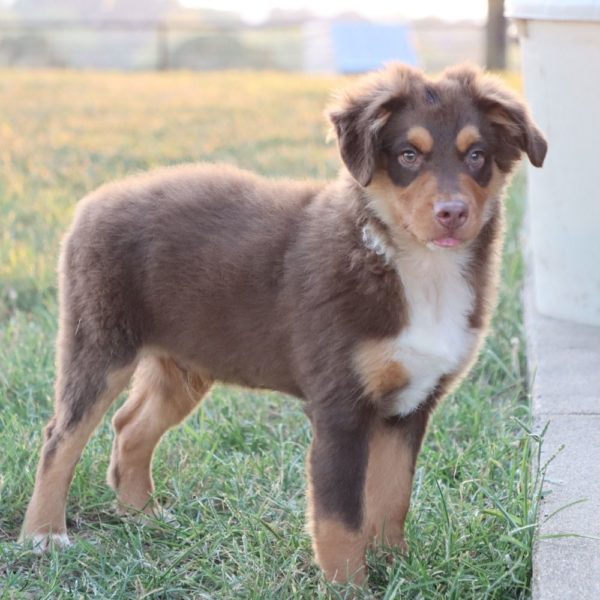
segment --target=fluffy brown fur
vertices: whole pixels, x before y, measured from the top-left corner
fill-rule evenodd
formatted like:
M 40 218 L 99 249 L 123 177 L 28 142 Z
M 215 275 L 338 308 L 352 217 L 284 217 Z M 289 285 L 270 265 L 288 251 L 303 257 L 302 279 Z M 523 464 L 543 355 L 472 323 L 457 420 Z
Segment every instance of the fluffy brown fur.
M 198 404 L 214 380 L 283 391 L 303 398 L 315 432 L 308 460 L 308 515 L 317 561 L 331 580 L 363 582 L 365 549 L 374 539 L 406 549 L 403 533 L 415 463 L 433 406 L 462 376 L 473 359 L 486 328 L 494 299 L 503 219 L 501 195 L 509 173 L 524 151 L 536 167 L 543 163 L 547 145 L 520 101 L 499 83 L 470 68 L 451 69 L 435 82 L 408 67 L 394 65 L 370 76 L 342 96 L 329 114 L 345 167 L 335 182 L 324 184 L 271 181 L 227 166 L 193 165 L 170 168 L 102 187 L 80 202 L 75 221 L 64 242 L 60 262 L 60 311 L 55 414 L 49 426 L 22 535 L 44 549 L 49 543 L 66 544 L 65 503 L 73 471 L 86 442 L 117 395 L 134 375 L 131 395 L 112 421 L 116 434 L 108 478 L 123 506 L 154 513 L 151 465 L 154 449 L 165 431 L 185 418 Z

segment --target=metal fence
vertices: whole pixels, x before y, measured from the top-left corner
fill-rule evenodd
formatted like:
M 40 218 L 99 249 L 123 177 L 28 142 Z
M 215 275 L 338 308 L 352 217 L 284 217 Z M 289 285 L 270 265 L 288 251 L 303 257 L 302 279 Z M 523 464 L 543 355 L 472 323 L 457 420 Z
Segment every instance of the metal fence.
M 155 69 L 162 70 L 182 68 L 204 70 L 235 68 L 270 69 L 300 71 L 305 70 L 304 58 L 306 41 L 302 24 L 270 24 L 258 26 L 233 25 L 212 25 L 190 20 L 133 20 L 111 19 L 88 21 L 60 19 L 41 19 L 37 20 L 0 20 L 0 66 L 24 66 L 123 69 Z M 435 72 L 449 64 L 467 60 L 482 64 L 484 59 L 485 41 L 485 26 L 467 23 L 449 25 L 416 23 L 410 27 L 412 40 L 424 68 Z
M 172 68 L 242 68 L 246 67 L 294 69 L 301 69 L 300 44 L 301 33 L 297 26 L 268 26 L 262 27 L 211 25 L 189 21 L 168 21 L 111 19 L 91 21 L 54 20 L 0 21 L 0 64 L 7 66 L 48 66 L 147 69 L 166 70 Z M 299 54 L 296 61 L 293 53 Z

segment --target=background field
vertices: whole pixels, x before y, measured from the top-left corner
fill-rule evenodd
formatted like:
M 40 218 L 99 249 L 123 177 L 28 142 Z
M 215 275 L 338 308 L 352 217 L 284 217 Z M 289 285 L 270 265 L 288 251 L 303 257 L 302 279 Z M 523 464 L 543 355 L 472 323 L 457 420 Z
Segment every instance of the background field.
M 0 598 L 324 598 L 344 593 L 325 585 L 311 562 L 310 542 L 304 531 L 304 461 L 311 434 L 299 401 L 278 395 L 217 387 L 194 416 L 167 436 L 154 460 L 157 495 L 171 505 L 179 524 L 144 528 L 112 511 L 113 495 L 104 482 L 111 440 L 108 418 L 85 451 L 72 488 L 68 512 L 70 531 L 78 543 L 65 553 L 36 557 L 14 543 L 32 486 L 43 424 L 51 414 L 56 322 L 55 266 L 59 242 L 78 198 L 104 181 L 154 166 L 193 160 L 228 161 L 269 175 L 329 177 L 339 168 L 334 146 L 324 144 L 326 127 L 321 115 L 329 93 L 341 80 L 278 74 L 138 74 L 9 71 L 0 74 L 0 459 Z M 389 561 L 381 550 L 371 556 L 371 593 L 383 598 L 525 598 L 529 596 L 531 545 L 537 493 L 528 473 L 533 443 L 518 421 L 528 422 L 519 294 L 523 270 L 517 237 L 523 196 L 522 177 L 518 177 L 508 200 L 510 221 L 503 270 L 502 297 L 492 333 L 477 366 L 463 386 L 438 409 L 419 460 L 407 533 L 411 555 Z

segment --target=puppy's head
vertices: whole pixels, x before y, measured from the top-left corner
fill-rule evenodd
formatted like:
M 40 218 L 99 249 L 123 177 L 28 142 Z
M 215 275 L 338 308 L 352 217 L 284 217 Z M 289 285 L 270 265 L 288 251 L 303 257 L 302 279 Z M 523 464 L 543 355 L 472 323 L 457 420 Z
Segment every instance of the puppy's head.
M 372 205 L 384 222 L 399 231 L 406 230 L 419 242 L 429 246 L 458 247 L 474 239 L 496 211 L 505 180 L 524 152 L 537 168 L 543 164 L 547 148 L 546 140 L 532 121 L 524 104 L 497 79 L 484 74 L 475 67 L 465 66 L 447 70 L 439 80 L 428 80 L 420 71 L 398 64 L 392 65 L 365 78 L 353 89 L 346 93 L 329 113 L 338 141 L 341 156 L 349 172 L 360 185 L 366 188 Z

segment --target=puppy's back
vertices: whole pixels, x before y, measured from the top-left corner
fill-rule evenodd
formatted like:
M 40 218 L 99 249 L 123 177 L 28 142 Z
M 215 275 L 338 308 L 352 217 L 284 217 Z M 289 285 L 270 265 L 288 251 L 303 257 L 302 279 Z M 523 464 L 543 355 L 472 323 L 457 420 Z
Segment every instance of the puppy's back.
M 248 363 L 248 352 L 269 361 L 280 352 L 285 332 L 271 326 L 275 319 L 286 254 L 302 220 L 305 208 L 322 188 L 320 184 L 270 180 L 230 167 L 207 165 L 185 165 L 164 169 L 103 186 L 82 200 L 72 227 L 64 242 L 61 260 L 61 295 L 64 318 L 77 319 L 79 331 L 103 340 L 125 335 L 129 347 L 157 346 L 172 354 L 206 367 Z M 271 385 L 282 382 L 256 381 L 261 364 L 251 364 L 247 370 L 236 365 L 236 373 L 214 373 L 224 379 L 255 385 Z M 114 342 L 115 346 L 124 344 L 122 339 Z M 257 339 L 263 347 L 256 348 Z

